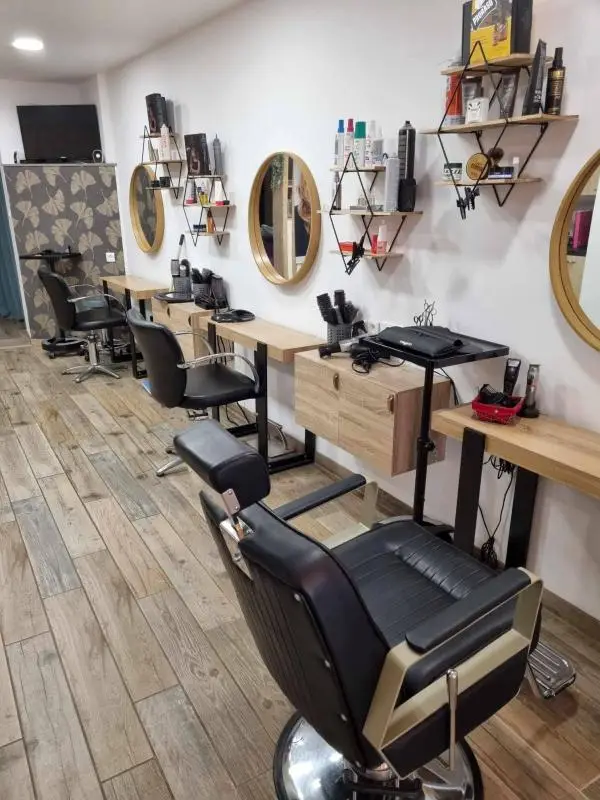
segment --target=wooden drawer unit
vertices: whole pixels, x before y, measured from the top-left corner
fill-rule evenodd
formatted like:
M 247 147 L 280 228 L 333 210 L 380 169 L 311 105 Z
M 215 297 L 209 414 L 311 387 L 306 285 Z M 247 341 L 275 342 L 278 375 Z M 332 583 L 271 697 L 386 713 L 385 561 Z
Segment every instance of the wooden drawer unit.
M 351 360 L 345 356 L 336 356 L 330 359 L 321 359 L 316 351 L 295 355 L 295 418 L 300 425 L 335 444 L 369 464 L 381 474 L 391 476 L 413 470 L 416 465 L 416 446 L 422 405 L 424 370 L 410 366 L 393 368 L 380 365 L 374 366 L 369 376 L 353 372 Z M 450 382 L 436 376 L 432 404 L 434 410 L 450 407 Z M 431 463 L 445 458 L 445 436 L 434 435 L 436 450 L 430 458 Z
M 152 299 L 152 312 L 154 321 L 165 326 L 174 332 L 186 332 L 186 335 L 179 336 L 178 340 L 186 360 L 191 360 L 196 357 L 206 355 L 208 351 L 204 345 L 200 336 L 205 336 L 204 332 L 200 331 L 198 321 L 200 317 L 208 316 L 211 312 L 201 309 L 193 303 L 170 304 L 162 300 Z M 201 335 L 194 335 L 194 331 Z

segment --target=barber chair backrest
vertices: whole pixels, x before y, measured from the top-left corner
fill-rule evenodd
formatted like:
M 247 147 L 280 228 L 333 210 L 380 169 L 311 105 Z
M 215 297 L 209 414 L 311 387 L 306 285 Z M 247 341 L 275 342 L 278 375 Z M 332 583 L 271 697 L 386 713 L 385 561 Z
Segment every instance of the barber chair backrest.
M 181 369 L 177 366 L 184 363 L 184 358 L 179 344 L 176 337 L 169 329 L 162 325 L 147 321 L 136 309 L 132 309 L 127 312 L 127 321 L 133 332 L 136 341 L 143 355 L 148 376 L 151 394 L 162 405 L 168 408 L 174 408 L 180 406 L 184 397 L 187 379 L 186 370 Z
M 202 502 L 211 531 L 235 588 L 244 615 L 267 668 L 291 703 L 329 744 L 351 761 L 366 767 L 376 767 L 382 760 L 361 733 L 387 650 L 348 575 L 328 549 L 289 526 L 261 504 L 251 506 L 240 516 L 252 531 L 240 541 L 239 546 L 248 574 L 234 561 L 219 525 L 226 518 L 219 506 L 202 493 Z
M 58 327 L 62 330 L 68 331 L 72 330 L 75 324 L 76 312 L 76 304 L 68 301 L 73 295 L 68 285 L 62 276 L 55 273 L 46 265 L 41 265 L 38 270 L 38 276 L 50 298 Z

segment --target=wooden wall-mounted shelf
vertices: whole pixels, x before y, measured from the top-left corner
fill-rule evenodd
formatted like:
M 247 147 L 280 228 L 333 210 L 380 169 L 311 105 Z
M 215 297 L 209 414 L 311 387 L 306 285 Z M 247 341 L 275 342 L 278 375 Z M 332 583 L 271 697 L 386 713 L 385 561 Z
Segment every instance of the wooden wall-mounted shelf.
M 425 135 L 473 133 L 484 130 L 501 128 L 506 126 L 517 125 L 544 125 L 559 122 L 571 122 L 579 120 L 579 115 L 552 115 L 540 113 L 535 115 L 495 119 L 482 122 L 448 126 L 440 128 L 422 130 L 421 133 Z
M 543 113 L 508 117 L 498 95 L 500 81 L 493 78 L 494 74 L 525 69 L 529 72 L 535 60 L 534 54 L 516 54 L 500 59 L 487 59 L 481 42 L 476 42 L 471 51 L 467 64 L 455 66 L 442 70 L 443 75 L 460 77 L 455 83 L 451 97 L 447 101 L 446 111 L 438 127 L 421 131 L 424 135 L 437 135 L 447 167 L 450 171 L 450 160 L 443 137 L 450 134 L 473 134 L 476 138 L 480 153 L 486 156 L 491 150 L 499 148 L 506 131 L 512 127 L 539 127 L 538 135 L 525 158 L 521 160 L 518 174 L 510 179 L 484 179 L 472 182 L 459 180 L 452 174 L 450 181 L 436 182 L 440 186 L 451 186 L 456 192 L 458 205 L 462 219 L 466 219 L 468 210 L 474 210 L 480 187 L 492 187 L 499 207 L 503 207 L 517 185 L 541 182 L 541 178 L 534 178 L 523 175 L 551 123 L 578 122 L 579 115 L 554 115 Z M 497 119 L 490 119 L 481 122 L 447 125 L 448 111 L 456 100 L 463 79 L 471 75 L 486 76 L 490 78 L 494 91 L 490 100 L 490 106 L 497 97 L 501 116 Z M 488 131 L 499 131 L 491 147 L 483 142 L 483 136 Z M 505 187 L 507 191 L 500 195 L 500 187 Z M 464 189 L 464 194 L 459 190 Z
M 478 64 L 470 64 L 467 69 L 466 75 L 481 75 L 489 72 L 496 73 L 501 73 L 521 68 L 529 68 L 534 64 L 535 54 L 513 54 L 509 56 L 501 58 L 488 60 L 488 66 L 484 63 Z M 450 76 L 460 74 L 465 70 L 464 65 L 457 65 L 442 70 L 441 74 L 445 76 Z M 547 58 L 547 64 L 552 64 L 552 58 Z
M 187 175 L 186 182 L 186 190 L 190 183 L 194 183 L 198 180 L 210 181 L 210 187 L 208 195 L 209 202 L 204 204 L 199 202 L 191 203 L 185 203 L 186 192 L 184 192 L 183 208 L 190 235 L 195 246 L 200 238 L 210 237 L 217 238 L 218 244 L 222 244 L 224 236 L 230 235 L 226 228 L 230 212 L 235 206 L 231 204 L 218 204 L 211 201 L 217 180 L 221 185 L 225 200 L 229 199 L 225 188 L 223 175 Z M 211 217 L 215 220 L 215 212 L 225 212 L 224 219 L 221 214 L 218 218 L 223 220 L 221 229 L 211 232 L 207 231 L 203 232 L 194 229 L 194 225 L 190 220 L 187 212 L 200 208 L 200 214 L 197 224 L 201 224 L 205 214 L 207 219 Z

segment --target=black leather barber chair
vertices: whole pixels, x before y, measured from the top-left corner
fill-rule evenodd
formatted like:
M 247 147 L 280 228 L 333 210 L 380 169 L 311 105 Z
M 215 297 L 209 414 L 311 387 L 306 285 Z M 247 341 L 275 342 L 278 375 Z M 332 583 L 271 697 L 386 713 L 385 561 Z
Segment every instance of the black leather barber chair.
M 192 412 L 202 411 L 250 399 L 256 399 L 260 391 L 259 377 L 252 362 L 238 353 L 210 353 L 210 345 L 203 339 L 209 354 L 187 362 L 184 357 L 176 335 L 163 325 L 147 321 L 136 309 L 127 312 L 127 319 L 139 348 L 143 355 L 147 371 L 150 393 L 162 406 L 169 408 L 182 408 Z M 251 378 L 220 363 L 235 358 L 242 360 L 250 369 L 254 377 Z M 182 464 L 182 459 L 177 457 L 158 469 L 155 474 L 160 477 Z M 186 331 L 183 335 L 193 335 Z
M 77 374 L 76 382 L 80 383 L 91 375 L 99 373 L 116 378 L 120 377 L 114 370 L 100 364 L 98 355 L 99 331 L 106 331 L 126 325 L 125 312 L 118 300 L 110 295 L 102 293 L 94 286 L 81 285 L 72 287 L 67 284 L 63 277 L 55 273 L 48 266 L 44 265 L 38 269 L 38 276 L 50 297 L 58 327 L 64 331 L 87 333 L 86 342 L 89 359 L 89 365 L 71 367 L 63 371 L 63 374 Z M 76 293 L 80 289 L 93 289 L 96 294 L 83 296 Z
M 480 771 L 464 736 L 491 717 L 517 694 L 527 670 L 527 658 L 538 620 L 542 583 L 523 569 L 511 569 L 499 575 L 410 520 L 390 520 L 331 549 L 296 530 L 286 521 L 340 494 L 335 485 L 273 511 L 261 502 L 270 492 L 269 471 L 258 454 L 211 420 L 200 422 L 174 439 L 175 448 L 183 460 L 223 497 L 223 509 L 203 493 L 201 497 L 206 517 L 256 643 L 272 676 L 298 712 L 280 736 L 274 764 L 274 780 L 279 800 L 370 800 L 377 798 L 476 800 L 484 796 Z

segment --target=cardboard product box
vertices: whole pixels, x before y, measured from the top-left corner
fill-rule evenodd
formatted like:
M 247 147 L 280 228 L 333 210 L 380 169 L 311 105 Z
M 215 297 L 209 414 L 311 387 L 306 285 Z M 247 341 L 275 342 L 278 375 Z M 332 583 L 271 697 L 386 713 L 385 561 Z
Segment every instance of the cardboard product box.
M 514 53 L 529 53 L 531 41 L 532 11 L 533 0 L 472 0 L 470 45 L 472 50 L 476 43 L 480 42 L 488 60 L 504 58 Z M 483 58 L 478 48 L 473 57 L 472 64 L 483 63 Z

